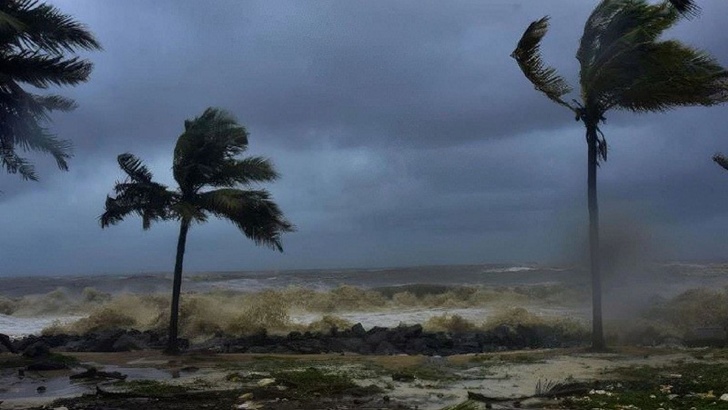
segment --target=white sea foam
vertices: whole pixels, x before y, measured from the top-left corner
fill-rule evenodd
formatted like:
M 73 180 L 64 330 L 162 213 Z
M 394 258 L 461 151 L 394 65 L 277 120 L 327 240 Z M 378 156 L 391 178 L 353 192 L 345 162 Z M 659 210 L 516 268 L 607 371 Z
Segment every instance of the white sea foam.
M 498 311 L 488 308 L 460 308 L 456 309 L 436 308 L 412 309 L 390 310 L 375 312 L 340 312 L 335 315 L 354 324 L 361 323 L 364 328 L 369 329 L 376 326 L 385 327 L 395 327 L 401 324 L 409 325 L 418 324 L 423 324 L 433 317 L 446 315 L 448 316 L 457 315 L 476 325 L 484 323 L 492 315 Z M 580 318 L 586 316 L 586 312 L 578 309 L 529 307 L 529 311 L 540 316 Z M 293 313 L 290 320 L 297 324 L 308 324 L 321 319 L 323 315 L 310 313 Z
M 482 272 L 486 273 L 507 273 L 520 272 L 536 270 L 537 269 L 533 267 L 521 266 L 512 266 L 514 267 L 499 268 L 495 268 L 487 269 Z
M 17 317 L 0 314 L 0 332 L 5 334 L 12 338 L 19 338 L 33 334 L 38 335 L 45 328 L 50 326 L 55 323 L 66 324 L 75 321 L 85 316 L 54 316 L 32 317 Z

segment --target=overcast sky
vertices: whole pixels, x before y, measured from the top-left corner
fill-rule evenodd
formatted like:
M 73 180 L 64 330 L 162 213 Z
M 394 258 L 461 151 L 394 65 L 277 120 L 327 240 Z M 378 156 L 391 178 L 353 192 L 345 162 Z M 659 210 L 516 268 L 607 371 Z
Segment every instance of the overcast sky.
M 567 263 L 584 249 L 586 237 L 586 148 L 582 124 L 575 122 L 572 114 L 535 91 L 509 56 L 529 22 L 550 14 L 552 25 L 543 45 L 544 58 L 576 86 L 578 67 L 574 56 L 584 22 L 597 0 L 331 1 L 53 0 L 54 4 L 87 25 L 105 49 L 86 55 L 96 65 L 88 84 L 54 91 L 76 99 L 79 109 L 57 115 L 51 129 L 76 146 L 69 173 L 57 170 L 49 158 L 32 154 L 42 181 L 25 183 L 16 175 L 0 174 L 0 276 L 172 271 L 178 228 L 175 222 L 158 224 L 145 232 L 136 216 L 102 231 L 97 219 L 115 181 L 122 177 L 115 156 L 127 150 L 147 161 L 159 181 L 171 184 L 172 149 L 185 121 L 212 105 L 231 111 L 251 133 L 249 153 L 271 157 L 283 178 L 268 187 L 298 231 L 284 236 L 284 255 L 256 246 L 229 224 L 216 220 L 191 228 L 185 262 L 186 271 L 355 267 L 502 262 Z M 646 248 L 659 250 L 652 257 L 671 259 L 728 259 L 728 174 L 709 160 L 716 151 L 728 152 L 728 107 L 678 109 L 665 114 L 608 113 L 604 130 L 610 144 L 610 160 L 599 169 L 599 197 L 604 229 L 643 239 Z M 728 1 L 704 0 L 702 17 L 681 23 L 667 35 L 711 52 L 722 64 L 728 64 Z

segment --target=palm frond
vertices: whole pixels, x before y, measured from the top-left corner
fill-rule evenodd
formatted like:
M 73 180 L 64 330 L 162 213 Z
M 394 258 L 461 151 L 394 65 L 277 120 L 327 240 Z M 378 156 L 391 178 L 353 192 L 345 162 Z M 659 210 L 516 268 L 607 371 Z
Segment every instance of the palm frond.
M 116 183 L 114 187 L 115 197 L 107 196 L 105 204 L 105 211 L 99 218 L 102 228 L 118 223 L 130 214 L 138 214 L 142 219 L 143 229 L 149 229 L 151 222 L 170 219 L 177 216 L 173 209 L 174 205 L 178 200 L 177 194 L 168 190 L 166 186 L 152 181 L 152 174 L 142 163 L 139 159 L 128 152 L 117 157 L 121 169 L 129 176 L 126 181 Z
M 2 142 L 0 142 L 0 164 L 8 173 L 13 174 L 19 173 L 23 179 L 37 181 L 38 179 L 33 165 L 29 163 L 27 159 L 20 157 L 13 149 L 7 149 L 2 146 Z
M 662 111 L 681 106 L 692 106 L 696 105 L 707 106 L 728 102 L 728 71 L 707 53 L 684 45 L 676 41 L 666 41 L 642 46 L 634 55 L 635 64 L 618 72 L 616 68 L 607 76 L 613 80 L 601 93 L 607 107 L 613 107 L 637 112 Z
M 546 397 L 550 398 L 563 397 L 586 394 L 591 389 L 588 384 L 581 382 L 558 381 L 546 379 L 539 379 L 536 384 L 534 397 Z
M 233 160 L 247 149 L 248 139 L 248 134 L 245 128 L 236 121 L 233 116 L 223 110 L 209 107 L 201 116 L 192 120 L 185 121 L 185 131 L 179 138 L 174 152 L 173 171 L 175 179 L 179 184 L 182 190 L 197 191 L 215 177 L 221 174 L 220 166 Z
M 213 168 L 213 172 L 209 175 L 206 185 L 213 187 L 233 187 L 240 184 L 247 185 L 252 183 L 269 182 L 276 180 L 279 176 L 270 160 L 266 158 L 257 156 L 253 156 L 240 159 L 228 159 L 223 161 L 217 166 Z
M 282 212 L 266 190 L 241 190 L 228 188 L 211 191 L 200 194 L 198 202 L 202 208 L 216 216 L 228 220 L 241 230 L 245 236 L 252 240 L 258 245 L 264 245 L 282 252 L 281 234 L 294 231 L 295 227 L 285 219 Z
M 669 3 L 679 12 L 689 17 L 697 16 L 700 12 L 700 7 L 692 0 L 669 0 Z
M 545 35 L 548 29 L 548 23 L 549 17 L 547 16 L 530 24 L 519 41 L 517 46 L 511 55 L 517 62 L 522 71 L 529 81 L 533 84 L 535 88 L 543 93 L 549 98 L 559 104 L 574 110 L 572 106 L 563 100 L 561 97 L 570 92 L 571 88 L 561 76 L 559 76 L 554 68 L 546 66 L 540 54 L 540 42 Z
M 141 183 L 148 183 L 152 181 L 153 176 L 151 172 L 142 162 L 139 158 L 130 153 L 124 153 L 117 156 L 117 161 L 121 169 L 127 174 L 131 181 Z
M 58 95 L 38 95 L 32 94 L 33 100 L 41 107 L 48 112 L 55 111 L 61 111 L 66 112 L 74 110 L 77 106 L 74 100 L 69 98 Z
M 71 141 L 58 139 L 42 125 L 47 119 L 48 105 L 52 103 L 61 105 L 64 101 L 42 100 L 38 101 L 34 95 L 27 93 L 11 81 L 0 87 L 0 107 L 5 107 L 5 110 L 0 111 L 0 143 L 6 151 L 18 148 L 27 151 L 36 151 L 52 155 L 61 170 L 68 170 L 67 160 L 71 157 Z
M 30 84 L 38 88 L 46 88 L 51 85 L 63 86 L 68 85 L 75 85 L 87 81 L 93 67 L 92 63 L 77 57 L 65 58 L 60 55 L 39 55 L 27 50 L 22 50 L 13 54 L 6 54 L 0 61 L 0 73 L 12 80 Z
M 726 170 L 728 170 L 728 158 L 721 154 L 715 154 L 712 158 L 713 161 Z
M 9 14 L 1 10 L 0 11 L 0 32 L 5 32 L 10 31 L 17 32 L 21 31 L 25 27 L 23 23 L 16 18 Z
M 677 12 L 666 5 L 651 5 L 642 0 L 604 0 L 597 7 L 586 22 L 577 56 L 581 66 L 580 75 L 580 83 L 583 96 L 600 95 L 602 85 L 608 87 L 612 80 L 611 75 L 614 70 L 621 72 L 628 71 L 640 61 L 634 55 L 643 45 L 655 42 L 661 34 L 675 23 L 679 16 Z
M 4 43 L 11 41 L 19 47 L 25 46 L 29 48 L 42 50 L 46 52 L 59 55 L 65 52 L 73 52 L 78 48 L 89 50 L 101 50 L 101 45 L 83 24 L 76 21 L 69 15 L 63 13 L 54 6 L 34 0 L 16 0 L 0 2 L 0 11 L 23 25 L 16 28 L 9 39 L 7 35 L 2 39 Z

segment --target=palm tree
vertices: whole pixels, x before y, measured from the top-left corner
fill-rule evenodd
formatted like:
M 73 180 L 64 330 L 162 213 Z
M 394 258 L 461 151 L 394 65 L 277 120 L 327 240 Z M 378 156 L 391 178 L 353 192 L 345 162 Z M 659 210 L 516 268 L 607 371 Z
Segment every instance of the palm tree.
M 592 348 L 596 350 L 605 349 L 602 325 L 601 286 L 599 255 L 599 221 L 597 199 L 597 166 L 607 159 L 607 143 L 599 125 L 605 121 L 605 113 L 611 109 L 621 109 L 637 113 L 660 112 L 680 106 L 713 105 L 728 100 L 728 72 L 709 55 L 673 40 L 660 40 L 661 34 L 685 16 L 681 11 L 692 10 L 688 8 L 676 9 L 669 1 L 650 5 L 644 0 L 602 0 L 587 19 L 576 56 L 580 64 L 580 100 L 567 101 L 566 96 L 572 89 L 555 69 L 544 64 L 540 52 L 540 42 L 546 33 L 549 19 L 545 17 L 530 24 L 512 55 L 527 78 L 540 91 L 553 101 L 571 110 L 577 120 L 585 125 L 588 151 L 588 192 L 590 263 L 593 311 Z M 691 2 L 679 2 L 686 6 Z
M 281 233 L 294 231 L 293 225 L 287 221 L 269 193 L 263 189 L 251 189 L 252 184 L 277 180 L 279 176 L 268 159 L 257 156 L 238 158 L 248 147 L 248 133 L 228 112 L 209 107 L 200 117 L 185 121 L 185 130 L 178 139 L 174 152 L 173 163 L 173 175 L 178 185 L 177 190 L 170 190 L 164 185 L 154 182 L 150 171 L 138 158 L 128 153 L 118 155 L 118 163 L 127 176 L 125 181 L 116 183 L 114 189 L 115 197 L 107 196 L 104 212 L 100 217 L 101 228 L 116 224 L 132 213 L 141 216 L 143 229 L 149 229 L 153 221 L 178 220 L 180 224 L 175 264 L 167 352 L 173 354 L 180 352 L 177 341 L 179 304 L 184 254 L 188 230 L 193 222 L 204 223 L 210 215 L 228 220 L 258 245 L 265 245 L 282 252 Z
M 94 36 L 82 25 L 53 6 L 41 3 L 35 0 L 8 0 L 0 2 L 0 164 L 8 173 L 19 173 L 24 179 L 37 180 L 34 167 L 27 159 L 19 155 L 16 150 L 44 152 L 51 155 L 61 170 L 68 170 L 67 160 L 71 154 L 70 141 L 58 139 L 48 131 L 46 124 L 50 119 L 50 113 L 54 111 L 69 111 L 76 107 L 73 100 L 57 95 L 39 95 L 25 90 L 20 84 L 28 85 L 38 89 L 46 89 L 50 86 L 76 85 L 87 80 L 92 68 L 91 63 L 76 56 L 66 57 L 65 53 L 73 53 L 76 49 L 97 50 L 101 48 Z

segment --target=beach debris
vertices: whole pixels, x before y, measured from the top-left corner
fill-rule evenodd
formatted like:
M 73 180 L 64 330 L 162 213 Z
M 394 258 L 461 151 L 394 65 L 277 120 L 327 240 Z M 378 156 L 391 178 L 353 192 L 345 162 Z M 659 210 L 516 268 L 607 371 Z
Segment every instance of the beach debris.
M 241 410 L 253 410 L 262 408 L 261 404 L 250 401 L 243 403 L 236 406 L 234 407 Z
M 252 400 L 254 396 L 253 393 L 249 392 L 247 393 L 245 393 L 240 396 L 239 397 L 240 400 L 247 401 Z
M 725 393 L 720 396 L 719 400 L 724 401 L 728 401 L 728 393 Z
M 415 375 L 411 373 L 399 372 L 395 373 L 394 372 L 391 376 L 393 381 L 404 382 L 411 382 L 415 380 Z
M 258 386 L 261 387 L 265 387 L 275 383 L 277 381 L 273 378 L 263 378 L 258 381 Z
M 104 372 L 92 367 L 87 370 L 83 372 L 71 375 L 68 377 L 72 380 L 85 379 L 108 379 L 125 380 L 128 376 L 117 371 L 111 372 Z
M 577 395 L 582 395 L 587 393 L 591 394 L 603 394 L 611 395 L 611 393 L 601 390 L 597 393 L 596 391 L 589 388 L 585 383 L 575 382 L 558 382 L 546 379 L 543 380 L 539 379 L 535 388 L 535 395 L 531 397 L 546 397 L 550 398 L 563 397 Z

